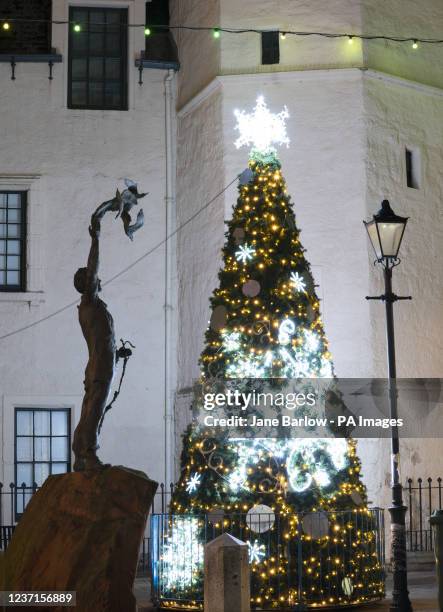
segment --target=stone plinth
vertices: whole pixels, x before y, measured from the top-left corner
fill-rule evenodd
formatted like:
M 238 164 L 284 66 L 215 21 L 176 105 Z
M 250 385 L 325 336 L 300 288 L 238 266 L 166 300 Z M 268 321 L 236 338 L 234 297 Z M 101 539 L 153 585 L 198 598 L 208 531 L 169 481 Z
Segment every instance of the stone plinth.
M 144 473 L 122 467 L 107 467 L 101 470 L 72 473 L 48 477 L 42 488 L 31 499 L 18 525 L 5 555 L 1 562 L 0 590 L 60 590 L 77 591 L 77 610 L 84 612 L 135 612 L 136 605 L 132 590 L 141 543 L 150 506 L 158 484 L 149 479 Z M 40 608 L 39 610 L 56 611 L 60 608 Z
M 205 547 L 204 601 L 204 612 L 250 612 L 250 581 L 249 556 L 247 544 L 225 533 L 209 543 Z

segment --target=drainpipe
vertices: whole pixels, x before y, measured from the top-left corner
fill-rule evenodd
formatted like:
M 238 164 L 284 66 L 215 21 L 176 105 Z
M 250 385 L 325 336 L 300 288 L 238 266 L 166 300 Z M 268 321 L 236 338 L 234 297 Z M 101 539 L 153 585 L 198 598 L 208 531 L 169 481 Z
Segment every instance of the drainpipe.
M 176 236 L 167 239 L 176 229 L 175 169 L 175 156 L 176 138 L 174 122 L 175 104 L 175 99 L 173 86 L 174 70 L 169 69 L 164 81 L 165 107 L 165 149 L 166 171 L 165 200 L 165 265 L 164 336 L 165 349 L 164 358 L 164 394 L 165 404 L 164 408 L 165 434 L 164 444 L 165 452 L 164 458 L 165 470 L 164 474 L 166 490 L 174 479 L 174 449 L 175 445 L 174 416 L 174 405 L 176 381 L 176 308 L 177 298 L 176 281 L 177 277 L 176 264 Z

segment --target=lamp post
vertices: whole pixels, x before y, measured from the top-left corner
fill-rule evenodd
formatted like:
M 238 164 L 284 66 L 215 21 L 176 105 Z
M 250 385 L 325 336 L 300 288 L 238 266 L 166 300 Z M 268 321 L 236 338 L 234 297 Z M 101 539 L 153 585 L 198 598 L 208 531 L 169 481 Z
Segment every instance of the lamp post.
M 394 332 L 393 303 L 398 300 L 411 299 L 411 297 L 400 297 L 392 292 L 392 269 L 399 264 L 398 254 L 408 219 L 395 214 L 390 205 L 388 200 L 384 200 L 379 211 L 373 216 L 372 220 L 364 223 L 376 256 L 376 262 L 382 266 L 384 271 L 385 291 L 384 295 L 369 297 L 365 299 L 384 301 L 386 313 L 386 328 L 389 386 L 390 417 L 396 421 L 398 417 L 396 379 L 395 341 Z M 402 486 L 399 473 L 399 434 L 397 425 L 392 425 L 391 430 L 391 472 L 392 504 L 389 508 L 391 519 L 391 560 L 393 575 L 393 585 L 392 602 L 390 608 L 390 612 L 412 612 L 407 583 L 406 531 L 405 524 L 406 507 L 403 503 Z

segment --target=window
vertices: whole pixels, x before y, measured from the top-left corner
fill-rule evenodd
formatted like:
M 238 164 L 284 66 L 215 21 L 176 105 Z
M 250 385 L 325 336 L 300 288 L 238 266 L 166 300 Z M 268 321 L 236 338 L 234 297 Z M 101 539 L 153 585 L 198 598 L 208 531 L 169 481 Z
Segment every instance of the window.
M 71 7 L 70 14 L 71 27 L 69 36 L 68 101 L 69 108 L 86 109 L 119 110 L 127 110 L 127 65 L 128 61 L 127 40 L 127 9 L 121 9 L 77 8 Z
M 421 173 L 420 152 L 416 149 L 405 148 L 406 179 L 407 187 L 416 189 L 420 188 L 421 177 Z
M 149 29 L 150 33 L 145 39 L 145 51 L 144 58 L 150 61 L 160 63 L 178 63 L 178 55 L 176 45 L 168 27 L 155 27 L 158 26 L 169 26 L 169 11 L 168 0 L 152 0 L 146 3 L 146 24 Z
M 52 0 L 0 0 L 0 22 L 7 21 L 10 25 L 9 29 L 0 28 L 0 53 L 33 54 L 47 54 L 51 52 L 51 30 Z
M 32 494 L 33 483 L 40 487 L 49 475 L 69 472 L 71 468 L 70 459 L 70 409 L 48 409 L 16 408 L 15 413 L 15 481 L 17 488 L 26 485 L 25 495 L 18 489 L 16 497 L 16 510 L 18 514 L 22 513 Z
M 278 31 L 270 31 L 268 32 L 262 32 L 261 38 L 262 46 L 262 64 L 266 65 L 269 64 L 278 64 L 280 60 L 279 37 Z
M 0 291 L 26 291 L 26 192 L 20 192 L 4 191 L 0 193 Z

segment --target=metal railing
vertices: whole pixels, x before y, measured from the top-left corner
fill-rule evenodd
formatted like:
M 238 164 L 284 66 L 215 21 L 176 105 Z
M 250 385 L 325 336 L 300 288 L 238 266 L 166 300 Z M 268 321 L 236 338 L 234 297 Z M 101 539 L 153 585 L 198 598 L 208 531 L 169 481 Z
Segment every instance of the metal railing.
M 0 551 L 6 550 L 15 528 L 32 496 L 39 488 L 35 482 L 32 487 L 23 483 L 19 487 L 13 483 L 6 485 L 0 482 Z M 161 482 L 154 497 L 150 510 L 151 513 L 159 512 L 164 513 L 168 511 L 170 502 L 174 489 L 174 483 L 167 486 Z M 144 538 L 141 546 L 139 562 L 139 571 L 148 571 L 150 567 L 150 527 L 148 522 Z
M 425 552 L 434 550 L 433 534 L 429 524 L 429 518 L 434 510 L 442 510 L 442 478 L 433 479 L 429 477 L 425 482 L 422 478 L 418 478 L 415 483 L 412 477 L 408 479 L 406 488 L 408 509 L 407 524 L 407 545 L 408 551 L 415 552 Z
M 152 597 L 156 606 L 189 609 L 203 609 L 203 569 L 204 545 L 216 537 L 226 532 L 248 543 L 251 572 L 251 592 L 258 603 L 257 594 L 271 593 L 272 609 L 306 609 L 302 606 L 326 606 L 323 602 L 343 606 L 382 599 L 384 595 L 385 558 L 384 511 L 377 508 L 365 512 L 351 511 L 304 513 L 285 515 L 263 515 L 261 524 L 257 524 L 257 514 L 252 525 L 246 514 L 202 515 L 151 514 Z M 320 524 L 314 527 L 314 535 L 307 538 L 305 518 L 322 514 Z M 260 603 L 252 605 L 261 610 L 266 599 L 265 594 Z M 342 543 L 337 545 L 337 534 L 340 530 Z

